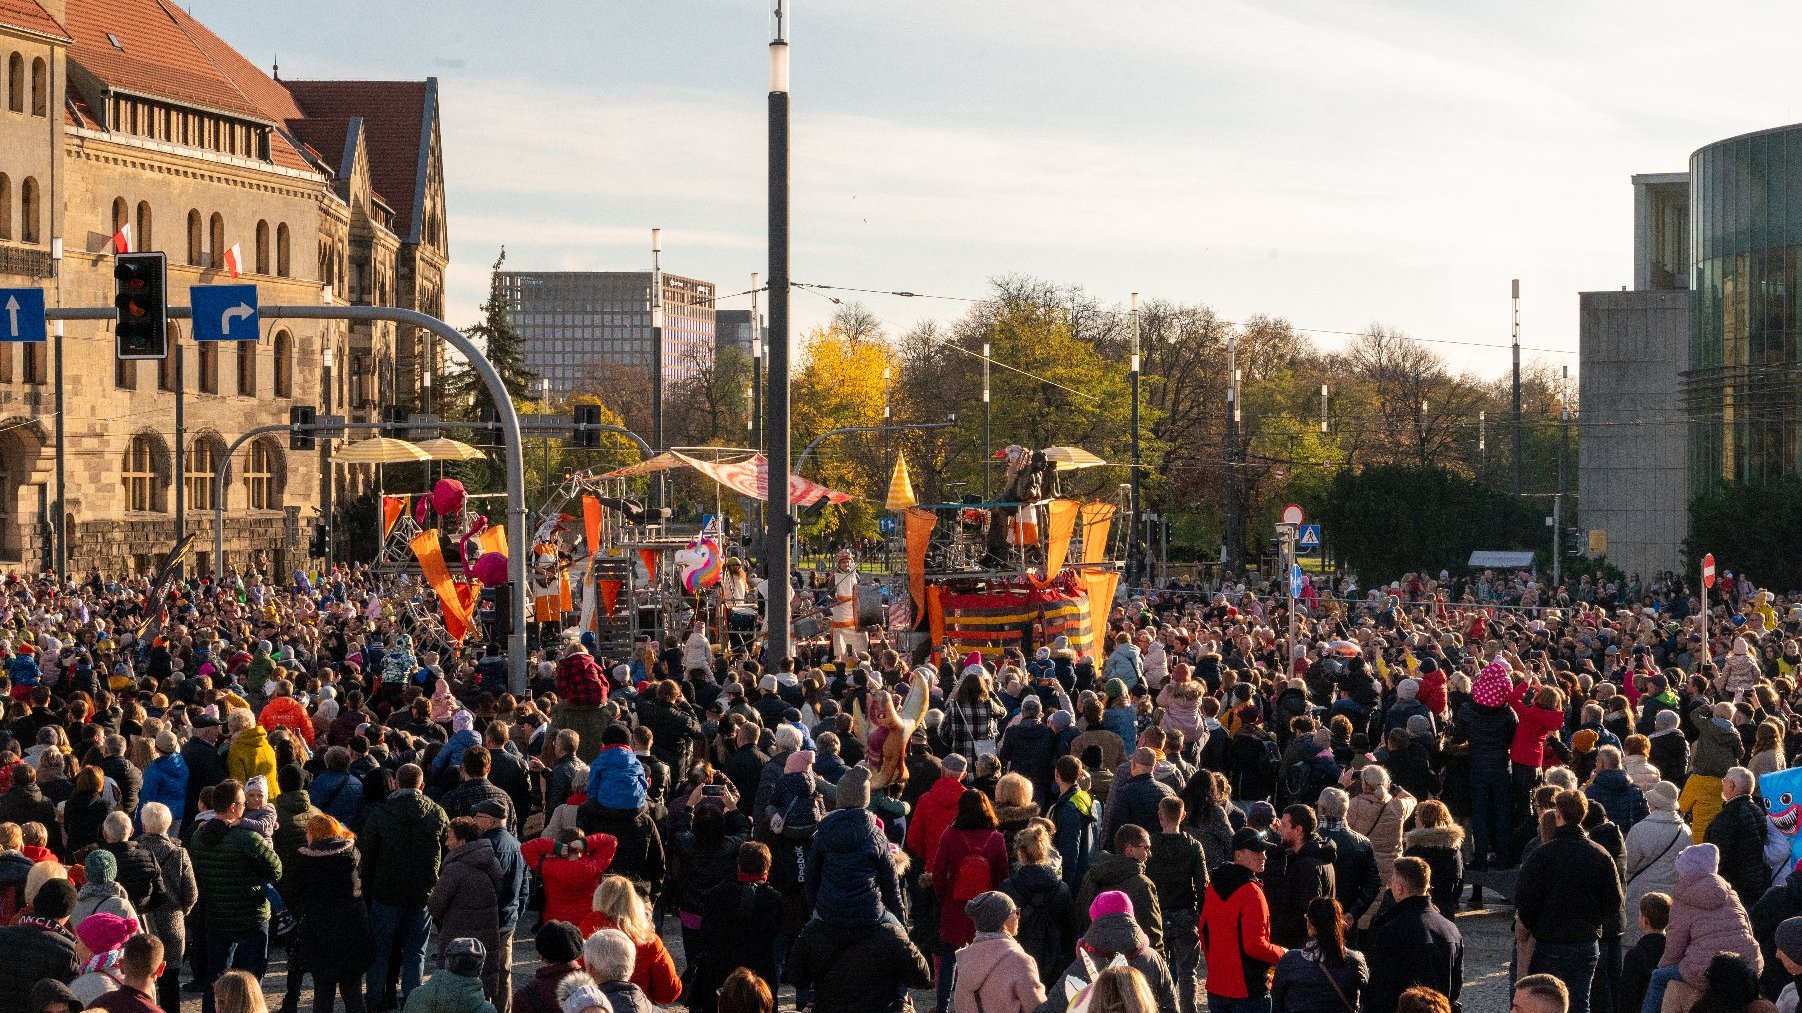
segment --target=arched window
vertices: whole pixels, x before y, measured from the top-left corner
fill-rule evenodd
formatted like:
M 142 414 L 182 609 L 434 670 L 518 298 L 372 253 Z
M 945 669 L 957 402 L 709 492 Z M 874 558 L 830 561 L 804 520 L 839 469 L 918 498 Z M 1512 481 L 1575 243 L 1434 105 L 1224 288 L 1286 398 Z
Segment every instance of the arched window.
M 47 64 L 42 57 L 34 59 L 32 66 L 32 112 L 34 116 L 43 117 L 48 116 L 49 94 Z
M 240 396 L 254 397 L 256 393 L 256 362 L 255 357 L 257 341 L 240 341 L 235 343 L 237 348 L 236 360 L 237 364 L 237 391 Z
M 25 85 L 25 64 L 21 53 L 13 52 L 8 60 L 8 108 L 13 112 L 24 113 Z
M 275 334 L 273 345 L 274 360 L 273 367 L 274 395 L 279 398 L 292 398 L 292 379 L 293 373 L 292 348 L 293 342 L 289 333 L 283 329 Z
M 217 438 L 203 435 L 193 440 L 186 457 L 184 472 L 187 505 L 189 509 L 200 511 L 215 509 L 213 497 L 215 479 L 222 454 L 222 448 Z
M 217 269 L 224 267 L 225 241 L 225 230 L 224 219 L 220 213 L 215 212 L 211 215 L 208 232 L 209 244 L 208 255 L 209 253 L 208 266 Z
M 12 185 L 9 175 L 0 172 L 0 240 L 9 240 L 13 239 L 12 230 Z
M 218 379 L 218 343 L 210 341 L 196 342 L 198 353 L 198 385 L 201 393 L 217 395 L 219 390 Z
M 161 446 L 151 434 L 141 433 L 132 437 L 126 452 L 122 474 L 127 510 L 141 512 L 163 512 L 163 503 L 164 465 Z
M 202 266 L 202 218 L 197 209 L 190 209 L 187 220 L 188 244 L 187 255 L 187 265 L 192 266 Z
M 286 223 L 280 223 L 277 228 L 276 257 L 276 274 L 281 277 L 288 277 L 291 272 L 290 247 L 290 230 Z
M 282 488 L 285 466 L 280 449 L 271 440 L 259 439 L 253 443 L 249 451 L 245 473 L 245 482 L 249 507 L 253 510 L 277 510 L 282 508 Z
M 153 250 L 153 216 L 151 208 L 147 201 L 139 201 L 136 208 L 137 228 L 133 238 L 135 250 Z
M 36 244 L 41 242 L 41 205 L 38 183 L 34 177 L 28 177 L 21 183 L 21 241 L 28 244 Z
M 116 234 L 130 222 L 130 208 L 128 202 L 122 197 L 116 197 L 112 204 L 112 232 Z
M 255 231 L 255 273 L 266 276 L 269 272 L 270 236 L 267 220 L 258 220 Z

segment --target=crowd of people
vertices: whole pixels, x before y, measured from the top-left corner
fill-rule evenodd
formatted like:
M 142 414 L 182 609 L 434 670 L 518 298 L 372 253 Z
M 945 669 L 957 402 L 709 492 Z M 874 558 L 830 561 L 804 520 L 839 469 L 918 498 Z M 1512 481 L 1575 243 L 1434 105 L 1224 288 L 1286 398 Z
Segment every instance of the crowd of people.
M 1541 588 L 1525 575 L 1410 576 L 1367 593 L 1347 584 L 1308 596 L 1292 643 L 1283 599 L 1185 586 L 1123 597 L 1092 657 L 1057 639 L 961 656 L 926 645 L 904 656 L 879 635 L 866 652 L 772 660 L 705 634 L 613 652 L 576 631 L 548 642 L 515 674 L 494 645 L 427 643 L 409 619 L 418 587 L 344 568 L 321 579 L 149 582 L 9 576 L 0 587 L 0 1013 L 167 1010 L 296 1013 L 310 983 L 314 1013 L 626 1013 L 678 1005 L 699 1013 L 865 1013 L 929 1008 L 941 1013 L 1438 1013 L 1458 1009 L 1466 971 L 1458 914 L 1506 896 L 1515 911 L 1508 988 L 1520 1013 L 1794 1010 L 1802 959 L 1802 877 L 1790 877 L 1792 823 L 1771 820 L 1757 778 L 1790 767 L 1784 743 L 1801 729 L 1802 607 L 1729 577 L 1706 610 L 1678 580 Z M 284 988 L 263 995 L 272 948 L 286 948 Z M 528 937 L 539 966 L 513 972 Z

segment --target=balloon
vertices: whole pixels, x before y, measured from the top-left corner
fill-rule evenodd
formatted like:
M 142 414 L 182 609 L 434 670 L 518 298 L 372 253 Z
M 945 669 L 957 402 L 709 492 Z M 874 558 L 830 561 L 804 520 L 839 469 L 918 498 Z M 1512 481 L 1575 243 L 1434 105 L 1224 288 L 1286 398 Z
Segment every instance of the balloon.
M 709 536 L 698 538 L 673 555 L 685 592 L 695 593 L 718 582 L 723 568 L 723 555 L 717 539 Z
M 426 497 L 422 496 L 415 500 L 414 512 L 416 523 L 422 528 L 426 526 L 430 505 Z
M 432 508 L 440 515 L 446 516 L 456 514 L 463 508 L 466 498 L 465 487 L 461 481 L 449 477 L 436 481 L 431 496 Z
M 471 571 L 475 578 L 486 586 L 497 586 L 507 583 L 509 579 L 509 559 L 505 554 L 490 552 L 482 555 L 474 561 Z

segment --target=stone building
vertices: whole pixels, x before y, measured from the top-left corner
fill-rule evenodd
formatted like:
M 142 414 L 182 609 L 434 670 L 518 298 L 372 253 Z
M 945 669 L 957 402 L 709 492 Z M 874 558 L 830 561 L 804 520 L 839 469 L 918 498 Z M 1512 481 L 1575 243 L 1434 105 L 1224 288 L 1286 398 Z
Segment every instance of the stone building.
M 281 81 L 257 68 L 169 0 L 3 0 L 0 11 L 0 287 L 41 286 L 51 306 L 110 306 L 116 237 L 167 255 L 170 302 L 185 306 L 191 284 L 255 283 L 262 306 L 335 302 L 408 307 L 441 317 L 447 252 L 436 82 Z M 355 420 L 376 420 L 389 407 L 419 408 L 442 361 L 441 348 L 393 325 L 271 319 L 268 313 L 255 343 L 195 343 L 182 320 L 170 326 L 180 357 L 156 362 L 119 361 L 109 322 L 68 322 L 48 344 L 0 346 L 0 563 L 41 566 L 55 559 L 59 493 L 70 570 L 142 571 L 176 540 L 176 482 L 185 493 L 186 529 L 211 536 L 214 475 L 225 466 L 226 553 L 230 564 L 256 563 L 282 574 L 305 562 L 308 531 L 320 517 L 326 453 L 290 451 L 284 435 L 258 438 L 225 462 L 225 448 L 252 427 L 286 422 L 294 405 L 329 406 Z M 337 494 L 354 495 L 371 481 L 366 470 L 336 467 Z M 57 395 L 61 391 L 65 490 L 57 487 Z M 173 430 L 177 384 L 185 391 L 185 428 L 178 448 Z M 196 565 L 210 567 L 211 538 L 197 545 Z M 226 254 L 236 248 L 240 276 L 233 278 Z

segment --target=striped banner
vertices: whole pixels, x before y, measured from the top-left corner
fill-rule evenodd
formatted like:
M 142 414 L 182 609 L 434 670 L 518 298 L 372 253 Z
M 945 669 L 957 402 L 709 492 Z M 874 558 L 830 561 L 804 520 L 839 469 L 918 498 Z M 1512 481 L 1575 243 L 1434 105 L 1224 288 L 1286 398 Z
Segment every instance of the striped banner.
M 1038 647 L 1048 645 L 1059 636 L 1068 636 L 1070 647 L 1079 654 L 1091 653 L 1088 597 L 1065 581 L 1043 589 L 1002 590 L 979 594 L 941 594 L 944 622 L 944 643 L 958 654 L 978 650 L 986 661 L 995 661 L 1008 648 L 1016 648 L 1029 655 Z

